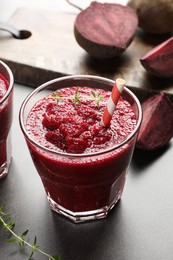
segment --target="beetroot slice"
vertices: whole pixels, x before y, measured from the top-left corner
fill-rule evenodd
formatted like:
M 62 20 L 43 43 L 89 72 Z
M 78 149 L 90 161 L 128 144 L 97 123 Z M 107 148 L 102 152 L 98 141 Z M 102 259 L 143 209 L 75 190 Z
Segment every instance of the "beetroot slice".
M 173 37 L 170 38 L 161 44 L 157 46 L 150 51 L 146 54 L 140 59 L 141 64 L 143 65 L 146 70 L 157 76 L 164 77 L 173 77 Z
M 143 117 L 142 123 L 140 128 L 136 145 L 136 147 L 146 150 L 155 150 L 161 147 L 168 143 L 173 136 L 173 105 L 169 100 L 164 92 L 160 92 L 160 93 L 148 99 L 142 103 Z
M 115 4 L 92 2 L 90 6 L 86 9 L 80 12 L 77 16 L 75 21 L 74 28 L 75 37 L 79 45 L 84 49 L 92 56 L 98 58 L 110 58 L 118 55 L 125 51 L 130 44 L 133 38 L 138 24 L 138 20 L 137 16 L 135 12 L 132 8 L 118 4 Z

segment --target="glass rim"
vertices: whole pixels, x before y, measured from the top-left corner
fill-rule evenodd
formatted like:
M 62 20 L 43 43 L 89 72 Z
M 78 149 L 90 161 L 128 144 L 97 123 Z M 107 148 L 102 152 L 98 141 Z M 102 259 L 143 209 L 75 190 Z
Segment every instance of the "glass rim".
M 52 153 L 56 155 L 66 156 L 71 157 L 79 157 L 77 158 L 87 157 L 104 154 L 112 151 L 121 147 L 127 143 L 134 137 L 138 130 L 140 126 L 142 119 L 142 110 L 140 102 L 134 93 L 126 87 L 124 87 L 124 91 L 133 98 L 137 106 L 139 115 L 138 118 L 137 123 L 134 129 L 128 137 L 126 138 L 121 142 L 115 145 L 103 150 L 97 152 L 87 153 L 76 154 L 74 153 L 69 153 L 61 151 L 56 151 L 45 147 L 37 142 L 32 138 L 29 135 L 25 127 L 23 116 L 25 108 L 29 100 L 38 93 L 46 87 L 50 85 L 59 81 L 74 79 L 76 80 L 83 79 L 89 79 L 98 80 L 114 85 L 115 81 L 110 79 L 99 76 L 89 75 L 73 75 L 69 76 L 64 76 L 50 80 L 43 84 L 39 86 L 28 95 L 24 100 L 20 108 L 19 113 L 19 121 L 21 129 L 24 135 L 27 139 L 30 142 L 46 152 Z
M 9 76 L 9 80 L 10 79 L 8 88 L 5 94 L 0 100 L 0 104 L 2 104 L 8 97 L 11 92 L 11 91 L 13 88 L 14 83 L 14 79 L 13 74 L 10 68 L 6 63 L 1 60 L 0 61 L 0 66 L 2 65 L 6 70 Z

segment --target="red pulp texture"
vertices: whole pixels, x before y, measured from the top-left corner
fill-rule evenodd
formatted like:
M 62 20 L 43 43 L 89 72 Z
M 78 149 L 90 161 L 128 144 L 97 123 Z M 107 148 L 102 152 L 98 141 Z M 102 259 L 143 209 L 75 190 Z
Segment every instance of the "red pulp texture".
M 43 182 L 48 196 L 61 206 L 74 212 L 87 211 L 104 207 L 112 204 L 117 193 L 124 184 L 126 171 L 133 152 L 134 144 L 133 140 L 126 144 L 121 148 L 108 152 L 105 152 L 99 155 L 94 155 L 95 152 L 99 152 L 116 145 L 124 140 L 134 129 L 136 125 L 136 118 L 131 106 L 127 101 L 120 99 L 118 103 L 109 128 L 105 128 L 100 125 L 101 117 L 110 94 L 110 92 L 99 89 L 93 90 L 87 87 L 74 87 L 61 89 L 51 95 L 44 98 L 37 102 L 31 110 L 28 116 L 26 126 L 28 134 L 39 144 L 49 149 L 58 152 L 56 153 L 42 150 L 36 145 L 28 141 L 28 145 L 34 162 Z M 68 154 L 70 153 L 81 155 L 79 158 Z M 122 176 L 117 185 L 116 181 Z M 59 154 L 64 151 L 65 155 Z
M 1 100 L 5 94 L 8 89 L 9 85 L 8 81 L 0 74 L 0 166 L 3 165 L 6 160 L 6 139 L 8 135 L 11 126 L 12 120 L 12 95 L 10 92 L 10 94 L 5 101 L 1 104 Z

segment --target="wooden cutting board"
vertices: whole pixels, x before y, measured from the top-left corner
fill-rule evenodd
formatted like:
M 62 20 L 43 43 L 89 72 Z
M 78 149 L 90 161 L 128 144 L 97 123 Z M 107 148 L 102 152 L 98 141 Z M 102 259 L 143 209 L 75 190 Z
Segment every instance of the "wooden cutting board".
M 117 77 L 123 77 L 126 81 L 127 85 L 142 88 L 158 90 L 165 90 L 169 93 L 173 93 L 173 79 L 164 79 L 149 75 L 142 66 L 139 61 L 139 58 L 150 49 L 166 39 L 166 38 L 147 35 L 138 29 L 138 31 L 133 41 L 126 51 L 120 57 L 109 60 L 98 60 L 90 57 L 77 43 L 74 37 L 73 31 L 73 27 L 76 14 L 52 12 L 40 9 L 18 8 L 8 22 L 19 29 L 23 30 L 27 30 L 32 33 L 31 38 L 20 40 L 14 38 L 8 33 L 0 32 L 0 59 L 4 60 L 11 68 L 14 74 L 15 82 L 30 86 L 35 87 L 49 80 L 63 75 L 80 74 L 89 74 L 103 76 L 113 79 Z

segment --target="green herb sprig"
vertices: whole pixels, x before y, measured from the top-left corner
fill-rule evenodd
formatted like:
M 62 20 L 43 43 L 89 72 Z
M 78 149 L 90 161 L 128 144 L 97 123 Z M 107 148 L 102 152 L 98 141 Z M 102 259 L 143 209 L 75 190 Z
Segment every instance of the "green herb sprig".
M 31 260 L 32 257 L 36 252 L 41 254 L 47 257 L 48 260 L 61 260 L 61 256 L 52 256 L 41 250 L 37 244 L 37 238 L 35 235 L 34 239 L 33 244 L 31 244 L 25 240 L 26 237 L 28 233 L 28 230 L 24 231 L 21 235 L 17 235 L 14 230 L 15 224 L 14 222 L 10 222 L 6 221 L 6 219 L 9 214 L 4 211 L 4 207 L 2 206 L 0 206 L 0 225 L 4 227 L 7 231 L 11 233 L 12 237 L 12 238 L 4 240 L 9 243 L 17 243 L 21 249 L 22 248 L 25 246 L 28 246 L 31 250 L 28 260 Z
M 105 97 L 101 96 L 101 92 L 99 91 L 97 95 L 94 91 L 91 91 L 92 97 L 93 95 L 93 101 L 94 99 L 97 105 L 98 109 L 100 108 L 100 101 L 104 100 L 104 98 Z
M 62 98 L 58 92 L 55 93 L 55 92 L 52 94 L 55 99 L 56 99 L 57 103 L 61 100 L 62 100 Z
M 50 96 L 47 98 L 51 98 L 53 97 L 57 102 L 57 103 L 62 100 L 67 99 L 69 100 L 70 99 L 73 101 L 75 109 L 77 106 L 77 105 L 81 103 L 82 99 L 82 97 L 80 97 L 79 88 L 80 87 L 76 87 L 74 95 L 69 97 L 65 97 L 61 96 L 61 94 L 57 92 L 55 92 Z M 100 106 L 100 102 L 105 99 L 103 98 L 105 97 L 101 96 L 101 92 L 95 93 L 95 92 L 91 90 L 91 97 L 85 99 L 92 100 L 94 100 L 95 101 L 98 108 L 99 110 Z
M 76 87 L 75 94 L 74 93 L 74 98 L 73 98 L 75 109 L 77 105 L 78 104 L 80 103 L 80 96 L 79 91 L 79 87 Z

